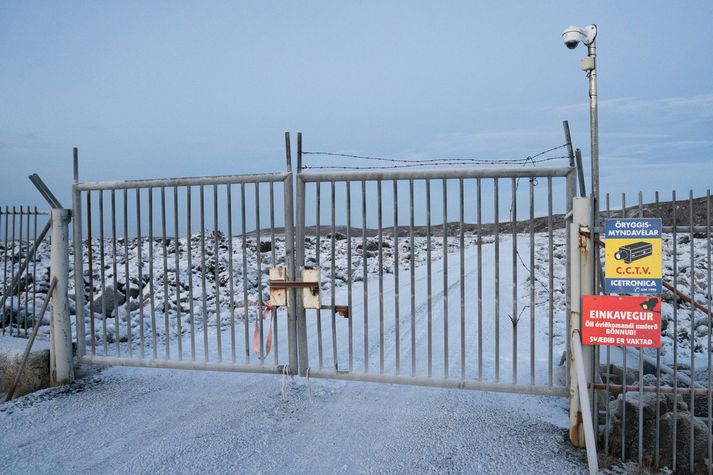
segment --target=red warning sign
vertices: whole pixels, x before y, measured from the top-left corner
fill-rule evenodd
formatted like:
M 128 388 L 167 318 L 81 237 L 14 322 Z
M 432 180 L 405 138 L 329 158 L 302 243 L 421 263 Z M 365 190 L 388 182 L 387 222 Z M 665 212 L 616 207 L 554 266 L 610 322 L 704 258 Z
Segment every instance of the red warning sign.
M 613 296 L 585 295 L 582 299 L 582 343 L 589 345 L 604 345 L 660 348 L 661 342 L 661 297 Z

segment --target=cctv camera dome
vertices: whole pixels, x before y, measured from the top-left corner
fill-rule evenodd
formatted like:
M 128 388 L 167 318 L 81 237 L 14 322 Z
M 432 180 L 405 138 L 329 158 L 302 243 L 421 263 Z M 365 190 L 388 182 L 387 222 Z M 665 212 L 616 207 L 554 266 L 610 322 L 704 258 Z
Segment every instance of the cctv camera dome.
M 565 40 L 565 45 L 570 49 L 574 49 L 578 46 L 579 42 L 580 41 L 573 39 L 569 39 L 571 40 Z

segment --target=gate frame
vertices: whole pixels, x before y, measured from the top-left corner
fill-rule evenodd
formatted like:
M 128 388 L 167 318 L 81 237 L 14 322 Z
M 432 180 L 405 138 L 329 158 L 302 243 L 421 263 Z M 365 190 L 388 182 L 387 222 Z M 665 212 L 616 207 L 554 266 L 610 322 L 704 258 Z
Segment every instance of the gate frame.
M 78 163 L 78 151 L 75 146 L 73 155 L 74 173 L 74 182 L 72 186 L 72 201 L 75 290 L 76 300 L 76 336 L 77 340 L 76 363 L 89 364 L 163 368 L 261 373 L 297 374 L 298 368 L 295 305 L 291 304 L 287 306 L 288 328 L 288 363 L 277 365 L 223 362 L 123 357 L 86 355 L 85 303 L 83 272 L 83 259 L 82 212 L 81 192 L 147 188 L 211 185 L 224 185 L 277 182 L 283 184 L 285 251 L 287 273 L 288 279 L 293 279 L 295 271 L 294 239 L 289 238 L 294 235 L 293 180 L 291 161 L 290 136 L 288 131 L 285 135 L 286 153 L 286 172 L 233 175 L 209 176 L 93 182 L 79 182 Z M 297 294 L 294 289 L 288 289 L 288 302 L 293 303 Z
M 296 186 L 296 240 L 297 244 L 295 270 L 298 271 L 305 266 L 305 223 L 306 210 L 305 189 L 307 183 L 336 182 L 349 182 L 371 180 L 461 179 L 530 178 L 550 178 L 561 177 L 566 178 L 566 209 L 565 220 L 567 257 L 568 263 L 574 257 L 570 248 L 573 199 L 576 195 L 576 169 L 571 156 L 569 166 L 545 168 L 459 168 L 416 170 L 398 170 L 390 169 L 303 173 L 302 160 L 302 133 L 297 134 L 297 169 L 295 174 Z M 435 387 L 481 390 L 485 391 L 559 396 L 566 397 L 577 382 L 570 377 L 570 364 L 571 354 L 570 337 L 566 338 L 566 386 L 545 386 L 447 378 L 419 377 L 398 375 L 309 369 L 308 348 L 306 325 L 306 314 L 300 293 L 297 293 L 297 343 L 299 350 L 299 375 L 330 379 L 337 379 Z M 570 322 L 572 306 L 571 298 L 571 274 L 569 265 L 566 265 L 566 307 L 567 331 L 568 337 L 573 327 Z M 568 127 L 565 121 L 565 132 L 567 136 Z

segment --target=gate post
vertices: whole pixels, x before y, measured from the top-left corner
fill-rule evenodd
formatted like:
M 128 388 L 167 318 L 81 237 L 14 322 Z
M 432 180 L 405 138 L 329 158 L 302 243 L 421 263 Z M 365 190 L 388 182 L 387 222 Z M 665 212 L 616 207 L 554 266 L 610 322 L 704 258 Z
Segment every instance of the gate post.
M 297 149 L 296 196 L 297 203 L 296 206 L 296 254 L 295 277 L 302 281 L 302 270 L 304 269 L 305 261 L 305 183 L 302 179 L 301 175 L 302 171 L 302 133 L 298 133 L 297 138 Z M 296 302 L 296 319 L 299 373 L 302 377 L 307 374 L 308 364 L 307 338 L 306 325 L 306 315 L 304 307 L 302 292 L 295 292 Z
M 75 314 L 77 345 L 77 353 L 80 357 L 85 355 L 85 319 L 84 306 L 85 302 L 83 272 L 82 218 L 81 193 L 73 185 L 72 196 L 73 233 L 74 269 L 75 297 Z M 73 166 L 74 184 L 78 184 L 78 147 L 73 147 Z M 91 246 L 91 242 L 87 245 Z
M 287 171 L 289 174 L 284 183 L 285 244 L 287 279 L 294 282 L 296 273 L 295 270 L 295 260 L 294 211 L 293 184 L 292 162 L 290 136 L 289 132 L 285 132 L 286 161 Z M 289 361 L 289 370 L 290 374 L 296 374 L 298 371 L 298 366 L 296 314 L 295 289 L 287 289 L 288 305 L 287 304 L 288 320 L 288 339 Z
M 574 197 L 572 201 L 572 219 L 569 232 L 570 260 L 569 264 L 571 280 L 570 285 L 570 292 L 569 339 L 580 338 L 581 310 L 581 296 L 593 294 L 593 250 L 592 241 L 587 237 L 580 234 L 581 228 L 587 228 L 591 233 L 591 198 Z M 569 398 L 570 406 L 569 415 L 570 429 L 569 436 L 572 444 L 579 447 L 585 447 L 584 431 L 580 406 L 580 395 L 577 383 L 577 366 L 574 361 L 575 353 L 571 351 L 569 355 Z M 588 384 L 592 382 L 591 370 L 592 366 L 592 347 L 584 344 L 582 354 L 582 362 L 586 372 L 585 376 Z
M 51 263 L 50 267 L 51 279 L 56 276 L 57 280 L 51 299 L 51 378 L 53 385 L 67 384 L 74 380 L 72 346 L 71 325 L 69 316 L 68 293 L 69 259 L 68 224 L 70 220 L 70 211 L 66 209 L 51 209 Z

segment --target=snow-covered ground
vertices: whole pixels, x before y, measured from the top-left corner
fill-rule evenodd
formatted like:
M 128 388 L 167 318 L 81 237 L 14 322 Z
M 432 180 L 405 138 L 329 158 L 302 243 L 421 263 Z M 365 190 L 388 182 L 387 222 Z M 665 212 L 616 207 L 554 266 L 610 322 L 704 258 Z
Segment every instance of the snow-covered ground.
M 577 473 L 585 470 L 581 453 L 569 448 L 565 439 L 566 399 L 548 398 L 311 379 L 313 402 L 308 401 L 305 377 L 287 381 L 282 399 L 283 376 L 122 368 L 114 367 L 72 385 L 21 398 L 0 408 L 0 418 L 7 429 L 0 445 L 0 462 L 11 472 L 65 470 L 132 472 L 240 471 L 249 472 L 490 472 L 521 471 L 549 473 Z M 534 280 L 529 277 L 529 234 L 517 235 L 519 257 L 513 254 L 512 235 L 500 236 L 499 287 L 495 275 L 495 244 L 491 236 L 484 236 L 482 246 L 482 313 L 477 318 L 478 280 L 476 236 L 465 237 L 465 312 L 461 321 L 460 251 L 456 237 L 448 240 L 447 259 L 443 260 L 442 237 L 433 237 L 431 261 L 427 259 L 425 238 L 417 237 L 413 251 L 408 238 L 398 239 L 399 266 L 395 262 L 395 244 L 390 236 L 383 238 L 383 287 L 380 293 L 379 256 L 370 236 L 364 261 L 361 237 L 353 239 L 351 320 L 327 311 L 306 311 L 310 369 L 320 368 L 318 327 L 321 331 L 322 367 L 357 372 L 380 373 L 393 374 L 404 375 L 428 375 L 430 346 L 432 377 L 464 378 L 511 383 L 516 362 L 518 384 L 547 384 L 551 369 L 554 385 L 559 385 L 559 360 L 565 344 L 565 260 L 564 231 L 557 230 L 553 240 L 553 301 L 549 301 L 549 244 L 547 234 L 536 234 Z M 205 263 L 198 245 L 172 241 L 168 246 L 165 273 L 161 242 L 129 241 L 127 262 L 122 242 L 117 247 L 116 283 L 124 284 L 128 262 L 130 299 L 106 319 L 96 304 L 94 316 L 87 315 L 87 329 L 94 318 L 96 354 L 139 356 L 142 347 L 146 357 L 165 358 L 167 346 L 175 360 L 180 340 L 183 359 L 190 359 L 193 345 L 197 360 L 231 361 L 233 340 L 237 363 L 246 363 L 252 348 L 260 286 L 265 290 L 273 251 L 248 238 L 245 268 L 239 238 L 234 239 L 232 259 L 226 239 L 206 234 Z M 322 270 L 322 304 L 349 303 L 347 240 L 339 236 L 333 263 L 329 238 L 321 237 L 319 264 Z M 276 316 L 275 346 L 264 364 L 287 363 L 286 317 L 283 309 Z M 689 361 L 690 309 L 678 305 L 679 361 Z M 696 289 L 706 289 L 706 241 L 697 238 L 694 242 Z M 707 360 L 707 326 L 697 311 L 695 318 L 697 368 Z M 690 243 L 679 242 L 677 253 L 680 287 L 689 289 Z M 101 292 L 99 241 L 93 242 L 95 300 Z M 672 361 L 673 324 L 663 332 L 663 361 Z M 112 248 L 105 242 L 105 280 L 113 286 Z M 665 272 L 671 274 L 672 245 L 670 235 L 664 240 Z M 316 238 L 310 237 L 307 246 L 307 264 L 316 264 Z M 283 263 L 283 240 L 278 237 L 274 251 L 276 265 Z M 411 252 L 414 258 L 415 306 L 411 312 Z M 37 301 L 39 306 L 47 274 L 39 270 Z M 665 293 L 664 320 L 673 314 L 672 300 Z M 194 333 L 190 331 L 191 278 Z M 227 292 L 232 267 L 234 298 Z M 529 307 L 532 289 L 535 303 L 534 321 Z M 364 267 L 366 263 L 368 296 L 364 298 Z M 44 421 L 33 430 L 25 430 L 35 419 Z M 706 304 L 705 291 L 696 293 L 697 301 Z M 151 316 L 150 288 L 154 290 L 154 312 Z M 44 269 L 46 254 L 42 251 L 38 268 Z M 141 280 L 138 263 L 139 248 L 142 256 Z M 448 340 L 448 365 L 445 361 L 446 335 Z M 73 441 L 69 450 L 63 449 L 66 440 Z M 431 296 L 427 292 L 430 266 Z M 252 354 L 249 364 L 260 364 Z
M 246 307 L 248 343 L 251 347 L 261 280 L 262 300 L 267 299 L 268 269 L 272 264 L 284 266 L 284 239 L 278 235 L 271 250 L 267 231 L 260 246 L 248 235 L 243 257 L 241 237 L 234 237 L 231 255 L 226 236 L 205 233 L 205 258 L 200 251 L 200 235 L 193 235 L 189 246 L 185 238 L 168 242 L 164 269 L 164 249 L 159 239 L 150 244 L 148 239 L 117 242 L 115 270 L 111 241 L 103 242 L 105 287 L 115 287 L 125 292 L 127 262 L 130 300 L 112 312 L 113 298 L 109 293 L 107 317 L 102 316 L 101 247 L 99 240 L 93 240 L 94 322 L 87 311 L 86 328 L 94 324 L 97 354 L 127 355 L 130 327 L 133 355 L 141 354 L 140 335 L 144 334 L 144 354 L 164 357 L 167 345 L 176 358 L 180 339 L 183 357 L 190 358 L 192 341 L 197 355 L 203 354 L 203 326 L 207 327 L 209 352 L 214 355 L 219 325 L 223 360 L 232 361 L 232 338 L 235 331 L 236 361 L 246 362 Z M 416 355 L 423 355 L 420 345 L 428 346 L 428 303 L 426 299 L 428 262 L 426 238 L 417 236 L 412 256 L 416 267 L 415 292 L 420 299 L 411 319 L 410 292 L 411 249 L 408 237 L 399 237 L 399 344 L 395 345 L 395 247 L 392 235 L 385 235 L 380 266 L 375 237 L 369 236 L 367 243 L 369 354 L 370 371 L 379 370 L 381 353 L 378 330 L 380 325 L 379 268 L 383 268 L 383 302 L 385 341 L 385 364 L 395 366 L 397 345 L 402 374 L 411 373 L 411 324 L 415 322 Z M 495 319 L 495 246 L 492 235 L 482 237 L 482 336 L 485 377 L 494 377 L 494 344 L 499 340 L 500 371 L 512 368 L 513 311 L 519 314 L 517 329 L 519 378 L 529 379 L 531 317 L 528 234 L 518 234 L 518 255 L 513 258 L 511 235 L 500 236 L 499 320 Z M 679 363 L 690 362 L 691 347 L 695 347 L 696 367 L 707 366 L 709 320 L 705 314 L 680 301 L 677 308 L 677 325 L 673 324 L 674 302 L 672 293 L 664 289 L 662 349 L 662 362 L 672 365 L 675 340 Z M 549 334 L 549 244 L 546 232 L 535 234 L 535 298 L 534 353 L 539 362 L 548 358 L 547 341 Z M 465 345 L 466 377 L 476 377 L 478 347 L 477 280 L 477 235 L 465 234 Z M 686 294 L 690 293 L 691 251 L 694 257 L 694 299 L 707 306 L 709 298 L 706 240 L 699 237 L 691 241 L 687 234 L 679 234 L 676 247 L 677 287 Z M 332 263 L 330 238 L 321 236 L 319 264 L 322 270 L 322 304 L 330 304 L 333 289 L 337 306 L 348 304 L 347 238 L 337 232 Z M 448 332 L 450 375 L 460 375 L 461 346 L 460 305 L 460 254 L 458 237 L 448 238 Z M 553 352 L 551 365 L 557 364 L 565 343 L 565 260 L 564 231 L 554 231 L 552 324 Z M 433 236 L 431 243 L 432 290 L 431 313 L 432 331 L 442 331 L 432 335 L 433 371 L 443 371 L 443 293 L 442 236 Z M 364 318 L 362 237 L 352 237 L 351 250 L 353 358 L 358 358 L 363 370 L 363 338 Z M 23 322 L 25 303 L 30 311 L 40 306 L 48 285 L 48 246 L 42 245 L 38 256 L 36 284 L 27 286 L 29 292 L 6 302 L 6 307 L 13 307 Z M 334 368 L 331 312 L 323 311 L 319 320 L 323 336 L 323 366 Z M 339 370 L 348 368 L 348 320 L 337 317 L 335 323 Z M 664 278 L 673 283 L 673 236 L 664 234 Z M 307 237 L 306 264 L 316 265 L 316 236 Z M 513 260 L 518 276 L 517 299 L 513 296 L 512 279 Z M 285 332 L 283 310 L 277 313 L 278 335 Z M 286 345 L 279 345 L 279 363 L 286 360 Z M 317 322 L 316 312 L 308 311 L 308 321 Z M 191 335 L 191 300 L 195 330 Z M 142 279 L 138 279 L 140 248 Z M 418 359 L 418 370 L 428 364 Z M 231 268 L 234 293 L 230 295 Z M 85 283 L 90 279 L 85 263 Z M 0 278 L 9 279 L 10 268 Z M 48 325 L 42 326 L 41 333 L 48 333 Z M 263 273 L 258 273 L 258 255 Z M 494 337 L 497 320 L 499 338 Z M 318 336 L 309 334 L 311 344 Z M 692 346 L 691 321 L 695 342 Z M 316 347 L 310 356 L 319 355 Z M 42 318 L 48 323 L 49 313 Z
M 587 473 L 582 451 L 572 449 L 565 438 L 565 399 L 322 380 L 311 382 L 312 401 L 308 399 L 305 378 L 287 382 L 284 399 L 281 393 L 281 376 L 124 368 L 114 367 L 67 387 L 42 391 L 0 406 L 0 424 L 4 431 L 0 443 L 0 463 L 3 473 L 424 473 Z

